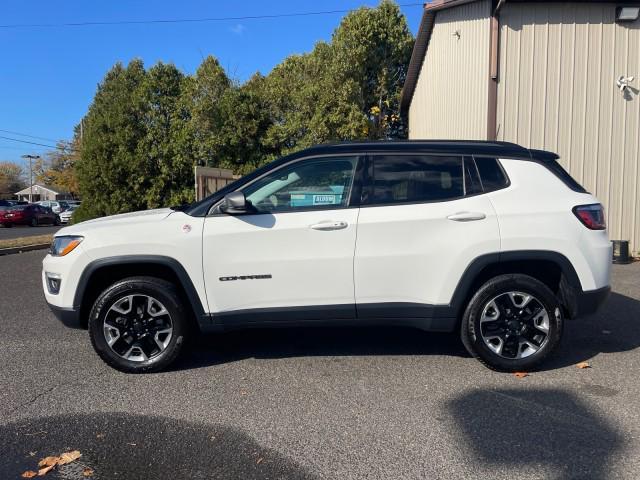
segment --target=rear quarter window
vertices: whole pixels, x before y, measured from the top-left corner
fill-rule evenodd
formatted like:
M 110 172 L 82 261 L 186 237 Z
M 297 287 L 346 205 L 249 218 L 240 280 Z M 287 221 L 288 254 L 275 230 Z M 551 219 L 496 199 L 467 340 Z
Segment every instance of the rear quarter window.
M 586 189 L 575 180 L 557 161 L 553 160 L 549 160 L 540 162 L 548 169 L 557 177 L 568 187 L 572 190 L 576 192 L 583 193 L 587 193 Z

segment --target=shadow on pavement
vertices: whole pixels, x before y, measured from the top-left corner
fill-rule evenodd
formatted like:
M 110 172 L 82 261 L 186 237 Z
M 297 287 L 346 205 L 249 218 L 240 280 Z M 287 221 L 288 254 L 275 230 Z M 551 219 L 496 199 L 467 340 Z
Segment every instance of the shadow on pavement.
M 410 328 L 342 327 L 328 328 L 319 327 L 315 328 L 298 328 L 252 329 L 198 337 L 187 349 L 174 368 L 178 370 L 204 367 L 251 358 L 277 358 L 323 356 L 403 355 L 444 355 L 462 357 L 469 356 L 460 341 L 457 332 L 452 334 L 432 333 Z M 551 370 L 570 366 L 592 358 L 599 354 L 630 351 L 640 347 L 640 301 L 617 293 L 613 293 L 597 315 L 565 322 L 564 337 L 558 350 L 540 366 L 540 370 Z
M 566 320 L 564 336 L 558 351 L 540 367 L 544 370 L 549 370 L 568 366 L 591 359 L 601 353 L 611 353 L 631 351 L 640 347 L 640 301 L 617 293 L 612 293 L 599 312 L 595 315 L 575 320 Z
M 447 407 L 455 422 L 462 446 L 459 453 L 471 455 L 463 460 L 470 465 L 478 465 L 487 470 L 513 471 L 515 478 L 596 479 L 611 478 L 609 468 L 612 455 L 624 447 L 623 438 L 612 425 L 589 408 L 587 404 L 570 392 L 556 389 L 521 390 L 517 389 L 499 389 L 495 390 L 479 390 L 465 394 L 448 402 Z
M 94 470 L 93 480 L 120 478 L 130 480 L 147 479 L 310 479 L 315 478 L 311 473 L 275 452 L 259 445 L 242 431 L 218 425 L 208 426 L 166 418 L 116 413 L 85 415 L 64 415 L 19 422 L 0 427 L 0 479 L 18 478 L 26 470 L 37 470 L 37 462 L 43 457 L 60 454 L 69 450 L 79 450 L 83 456 L 77 462 L 60 467 L 59 471 L 50 472 L 45 478 L 82 479 L 85 466 Z
M 294 328 L 250 329 L 200 337 L 187 346 L 185 352 L 172 369 L 178 370 L 204 367 L 251 358 L 261 358 L 265 359 L 299 357 L 329 356 L 398 355 L 435 355 L 468 356 L 457 335 L 437 333 L 430 333 L 411 328 L 351 327 Z

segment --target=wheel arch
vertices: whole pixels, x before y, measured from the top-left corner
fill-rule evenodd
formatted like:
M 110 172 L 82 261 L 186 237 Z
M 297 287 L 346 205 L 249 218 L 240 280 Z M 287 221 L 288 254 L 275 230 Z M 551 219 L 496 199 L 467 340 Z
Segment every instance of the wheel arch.
M 74 297 L 73 307 L 79 312 L 82 322 L 86 324 L 92 305 L 100 294 L 110 285 L 121 279 L 134 276 L 153 276 L 170 281 L 175 284 L 188 309 L 190 309 L 194 323 L 198 328 L 208 324 L 209 318 L 192 281 L 184 266 L 177 260 L 171 257 L 155 255 L 126 255 L 102 258 L 89 263 L 81 274 Z
M 577 295 L 583 290 L 578 274 L 568 258 L 562 254 L 554 251 L 534 250 L 523 250 L 488 254 L 478 257 L 467 267 L 460 280 L 452 297 L 451 305 L 455 318 L 461 318 L 468 302 L 481 285 L 498 275 L 513 273 L 525 274 L 537 279 L 549 287 L 557 297 L 564 309 L 564 313 L 570 318 L 576 316 L 578 309 L 576 302 Z

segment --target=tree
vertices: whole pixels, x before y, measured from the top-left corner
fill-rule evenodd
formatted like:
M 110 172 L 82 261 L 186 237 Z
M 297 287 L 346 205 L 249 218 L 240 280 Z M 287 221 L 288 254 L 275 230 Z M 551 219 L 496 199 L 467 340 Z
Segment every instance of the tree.
M 216 136 L 224 121 L 220 109 L 220 103 L 226 92 L 232 88 L 232 83 L 215 57 L 207 56 L 194 75 L 186 79 L 182 95 L 180 106 L 187 119 L 182 139 L 190 145 L 184 145 L 185 150 L 191 153 L 195 162 L 199 165 L 206 166 L 218 166 L 220 162 L 220 143 Z
M 77 134 L 72 142 L 67 142 L 61 141 L 57 143 L 57 149 L 46 153 L 44 157 L 35 161 L 33 168 L 34 176 L 36 182 L 49 186 L 56 187 L 62 191 L 77 195 L 79 191 L 79 187 L 75 169 L 75 165 L 80 157 L 80 141 Z
M 47 181 L 62 181 L 50 176 L 75 171 L 83 202 L 76 218 L 85 218 L 180 203 L 193 198 L 193 166 L 200 165 L 228 168 L 237 173 L 246 173 L 276 157 L 319 143 L 347 140 L 403 138 L 407 131 L 398 113 L 401 88 L 406 76 L 413 40 L 398 6 L 392 0 L 382 0 L 378 8 L 362 8 L 349 13 L 334 32 L 330 42 L 319 42 L 310 53 L 287 57 L 266 76 L 257 74 L 244 84 L 232 81 L 215 57 L 206 57 L 193 76 L 184 75 L 174 65 L 160 63 L 146 71 L 141 60 L 131 61 L 126 67 L 118 63 L 106 74 L 83 121 L 84 129 L 82 144 L 72 150 L 81 152 L 79 157 L 56 160 L 64 169 L 46 168 Z
M 331 43 L 319 42 L 310 54 L 289 56 L 266 77 L 265 97 L 272 117 L 272 124 L 266 135 L 265 142 L 273 148 L 285 153 L 319 143 L 342 140 L 402 138 L 406 136 L 406 129 L 398 113 L 401 89 L 404 83 L 413 44 L 413 38 L 397 5 L 389 0 L 383 0 L 378 8 L 362 8 L 348 14 L 333 34 Z
M 24 180 L 24 170 L 22 166 L 13 162 L 4 161 L 0 163 L 0 194 L 8 194 L 12 195 L 26 187 L 26 183 Z
M 144 208 L 146 207 L 144 199 L 134 194 L 133 189 L 138 191 L 144 172 L 138 168 L 137 146 L 145 135 L 144 124 L 144 107 L 140 93 L 146 74 L 142 61 L 134 60 L 125 67 L 118 62 L 105 76 L 84 119 L 84 130 L 81 157 L 76 166 L 79 185 L 84 201 L 76 214 L 79 219 L 89 218 Z
M 354 99 L 362 112 L 368 117 L 369 125 L 368 139 L 383 139 L 406 136 L 406 129 L 398 115 L 401 90 L 405 80 L 414 40 L 408 28 L 406 21 L 397 4 L 389 0 L 383 0 L 377 8 L 361 8 L 346 15 L 332 37 L 332 46 L 334 50 L 334 64 L 333 73 L 340 83 L 354 82 Z

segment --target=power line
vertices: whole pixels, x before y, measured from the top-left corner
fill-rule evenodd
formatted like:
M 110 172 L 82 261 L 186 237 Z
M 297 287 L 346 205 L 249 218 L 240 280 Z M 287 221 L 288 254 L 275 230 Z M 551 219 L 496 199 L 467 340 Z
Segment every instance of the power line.
M 17 150 L 24 151 L 25 147 L 13 145 L 0 145 L 0 150 Z M 32 150 L 40 151 L 45 149 L 45 147 L 39 147 L 35 148 L 32 148 Z
M 1 139 L 22 143 L 45 147 L 56 150 L 62 149 L 66 149 L 63 147 L 55 146 L 24 140 L 12 138 L 4 136 L 0 136 L 0 140 Z M 77 151 L 76 150 L 68 146 L 68 150 L 75 151 Z
M 223 17 L 194 18 L 176 19 L 125 20 L 115 21 L 92 21 L 80 22 L 58 23 L 34 24 L 10 24 L 0 25 L 0 28 L 8 29 L 29 28 L 79 27 L 96 26 L 132 25 L 151 24 L 203 23 L 208 22 L 235 21 L 285 18 L 296 17 L 314 16 L 349 13 L 353 9 L 343 10 L 337 10 L 305 12 L 263 15 L 237 16 Z M 408 7 L 423 6 L 424 2 L 416 3 L 397 4 L 401 7 Z
M 13 131 L 0 129 L 0 132 L 16 135 L 29 138 L 42 140 L 54 142 L 58 142 L 59 140 L 43 137 L 36 136 L 28 134 Z

